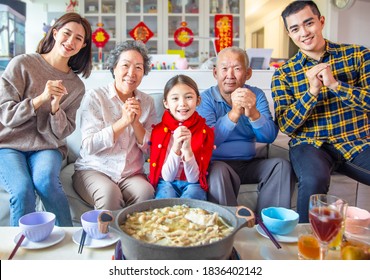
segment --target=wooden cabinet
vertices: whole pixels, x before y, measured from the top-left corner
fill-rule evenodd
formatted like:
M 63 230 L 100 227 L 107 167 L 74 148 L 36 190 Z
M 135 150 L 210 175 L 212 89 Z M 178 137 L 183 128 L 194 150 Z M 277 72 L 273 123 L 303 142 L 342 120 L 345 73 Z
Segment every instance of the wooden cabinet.
M 129 33 L 138 23 L 143 22 L 154 34 L 146 44 L 148 49 L 151 54 L 166 54 L 168 50 L 184 50 L 189 63 L 193 67 L 197 66 L 210 57 L 215 56 L 214 39 L 215 41 L 215 32 L 214 19 L 216 14 L 231 14 L 233 17 L 233 44 L 244 48 L 244 1 L 240 0 L 81 0 L 82 14 L 91 22 L 94 31 L 97 27 L 97 23 L 102 22 L 106 31 L 111 35 L 110 40 L 104 49 L 105 56 L 109 51 L 118 42 L 132 39 Z M 193 41 L 188 47 L 181 47 L 176 44 L 174 36 L 175 31 L 180 28 L 182 22 L 186 22 L 188 28 L 192 29 L 193 35 Z M 98 52 L 94 47 L 94 53 Z

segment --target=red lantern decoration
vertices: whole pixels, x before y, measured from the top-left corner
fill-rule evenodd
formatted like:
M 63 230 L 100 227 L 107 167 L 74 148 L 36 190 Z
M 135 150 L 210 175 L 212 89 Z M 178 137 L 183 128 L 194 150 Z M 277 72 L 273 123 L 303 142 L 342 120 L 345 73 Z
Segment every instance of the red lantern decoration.
M 139 40 L 143 42 L 144 43 L 145 43 L 155 34 L 148 28 L 150 27 L 146 26 L 144 22 L 140 22 L 136 27 L 129 32 L 130 36 L 136 40 Z
M 108 41 L 110 37 L 108 33 L 102 28 L 104 25 L 103 23 L 99 23 L 97 24 L 98 28 L 92 33 L 92 40 L 98 49 L 99 61 L 100 65 L 102 62 L 102 50 Z
M 194 37 L 193 33 L 191 29 L 187 27 L 187 23 L 186 22 L 182 22 L 181 25 L 181 27 L 176 30 L 174 34 L 174 39 L 176 44 L 181 47 L 186 47 L 190 45 L 193 41 Z
M 231 15 L 226 15 L 219 14 L 215 15 L 215 37 L 219 39 L 215 39 L 215 45 L 217 53 L 223 49 L 232 46 L 233 32 L 233 16 Z

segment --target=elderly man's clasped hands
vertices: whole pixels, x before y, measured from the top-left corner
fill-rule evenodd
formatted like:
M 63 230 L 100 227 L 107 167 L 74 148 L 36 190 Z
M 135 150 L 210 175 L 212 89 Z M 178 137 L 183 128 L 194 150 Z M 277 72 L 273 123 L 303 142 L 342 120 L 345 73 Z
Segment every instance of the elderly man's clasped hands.
M 232 106 L 232 111 L 240 116 L 240 115 L 244 114 L 246 116 L 252 121 L 257 120 L 260 116 L 260 114 L 256 107 L 256 96 L 250 89 L 246 88 L 238 88 L 231 94 Z

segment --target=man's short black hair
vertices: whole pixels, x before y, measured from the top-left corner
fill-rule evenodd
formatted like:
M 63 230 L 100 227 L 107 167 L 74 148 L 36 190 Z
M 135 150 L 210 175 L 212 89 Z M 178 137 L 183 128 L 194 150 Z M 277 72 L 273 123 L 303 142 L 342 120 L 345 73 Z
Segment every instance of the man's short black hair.
M 315 2 L 314 1 L 298 0 L 296 1 L 294 1 L 287 6 L 283 11 L 281 15 L 283 19 L 286 30 L 288 30 L 288 27 L 286 22 L 286 18 L 291 15 L 294 14 L 295 14 L 302 10 L 307 6 L 309 6 L 314 14 L 318 16 L 319 19 L 321 16 L 321 14 Z

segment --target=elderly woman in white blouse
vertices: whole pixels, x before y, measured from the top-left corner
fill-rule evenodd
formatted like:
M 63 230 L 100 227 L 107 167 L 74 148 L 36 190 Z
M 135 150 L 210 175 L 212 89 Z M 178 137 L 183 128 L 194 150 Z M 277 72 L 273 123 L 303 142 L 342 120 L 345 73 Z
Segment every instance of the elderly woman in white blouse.
M 81 104 L 81 121 L 82 143 L 80 151 L 80 155 L 75 164 L 75 172 L 73 176 L 73 186 L 77 193 L 88 203 L 97 209 L 118 210 L 132 204 L 154 198 L 154 190 L 143 170 L 144 160 L 144 154 L 149 152 L 149 143 L 152 126 L 156 121 L 156 115 L 153 98 L 137 89 L 141 82 L 144 75 L 147 75 L 150 69 L 150 58 L 144 44 L 138 41 L 128 41 L 119 45 L 111 51 L 107 62 L 114 79 L 109 85 L 92 90 L 86 93 Z

